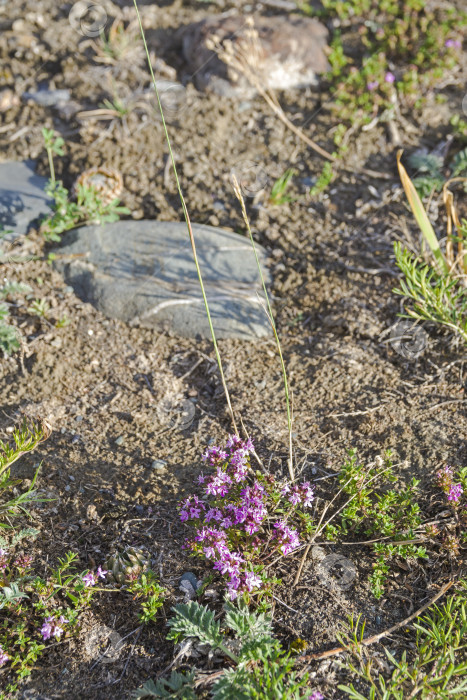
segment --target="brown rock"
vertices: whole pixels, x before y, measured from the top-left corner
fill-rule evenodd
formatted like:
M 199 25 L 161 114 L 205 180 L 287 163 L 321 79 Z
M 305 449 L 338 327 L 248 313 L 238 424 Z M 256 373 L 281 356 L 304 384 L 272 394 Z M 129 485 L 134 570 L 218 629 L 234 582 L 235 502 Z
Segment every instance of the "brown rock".
M 5 112 L 14 107 L 18 106 L 20 103 L 20 99 L 12 90 L 8 89 L 0 90 L 0 112 Z
M 328 30 L 317 21 L 309 18 L 296 16 L 248 17 L 224 13 L 188 26 L 183 35 L 183 51 L 195 83 L 198 89 L 232 97 L 251 97 L 256 91 L 243 72 L 236 69 L 231 63 L 227 64 L 212 47 L 212 41 L 231 54 L 244 54 L 258 81 L 263 87 L 282 90 L 304 87 L 317 84 L 317 75 L 329 69 L 326 53 Z M 251 19 L 256 40 L 252 45 Z

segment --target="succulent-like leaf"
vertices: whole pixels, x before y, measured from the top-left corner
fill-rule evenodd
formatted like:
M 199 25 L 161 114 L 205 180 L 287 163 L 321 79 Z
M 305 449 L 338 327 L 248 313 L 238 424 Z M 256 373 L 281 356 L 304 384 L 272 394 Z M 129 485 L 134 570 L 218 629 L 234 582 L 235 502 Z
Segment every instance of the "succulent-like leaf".
M 207 606 L 202 606 L 196 601 L 191 601 L 187 603 L 179 604 L 173 608 L 175 613 L 174 617 L 169 620 L 168 624 L 171 628 L 167 638 L 177 640 L 181 637 L 196 637 L 203 643 L 208 644 L 215 648 L 222 645 L 223 637 L 220 631 L 220 624 L 214 618 L 214 612 L 210 610 Z

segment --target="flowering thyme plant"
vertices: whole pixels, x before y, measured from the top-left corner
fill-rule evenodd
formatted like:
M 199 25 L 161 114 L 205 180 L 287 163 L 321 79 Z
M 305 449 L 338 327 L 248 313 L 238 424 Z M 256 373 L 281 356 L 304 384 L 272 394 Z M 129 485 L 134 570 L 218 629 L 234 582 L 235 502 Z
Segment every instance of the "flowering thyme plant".
M 16 555 L 5 547 L 2 540 L 0 551 L 0 609 L 2 613 L 0 620 L 0 667 L 4 666 L 3 671 L 6 691 L 11 694 L 17 690 L 17 683 L 27 677 L 37 661 L 49 644 L 60 641 L 77 630 L 79 614 L 90 605 L 95 594 L 99 589 L 97 585 L 99 579 L 104 579 L 107 572 L 100 567 L 95 571 L 76 572 L 73 567 L 78 556 L 70 551 L 45 578 L 36 574 L 32 556 L 23 553 Z
M 254 448 L 251 440 L 244 441 L 235 435 L 228 437 L 225 447 L 209 447 L 202 458 L 211 471 L 205 476 L 202 472 L 197 479 L 203 490 L 202 496 L 192 495 L 179 503 L 180 519 L 194 528 L 195 534 L 187 539 L 184 547 L 212 562 L 214 569 L 224 577 L 228 594 L 231 600 L 244 593 L 248 595 L 256 590 L 268 593 L 272 580 L 267 578 L 267 566 L 278 556 L 286 556 L 300 546 L 299 530 L 312 530 L 312 517 L 303 510 L 311 507 L 314 496 L 313 486 L 308 483 L 280 485 L 272 475 L 265 475 L 251 468 L 250 455 Z
M 455 476 L 453 468 L 449 466 L 446 466 L 437 473 L 437 480 L 438 484 L 445 494 L 448 501 L 454 506 L 459 506 L 464 490 L 461 482 L 455 482 Z

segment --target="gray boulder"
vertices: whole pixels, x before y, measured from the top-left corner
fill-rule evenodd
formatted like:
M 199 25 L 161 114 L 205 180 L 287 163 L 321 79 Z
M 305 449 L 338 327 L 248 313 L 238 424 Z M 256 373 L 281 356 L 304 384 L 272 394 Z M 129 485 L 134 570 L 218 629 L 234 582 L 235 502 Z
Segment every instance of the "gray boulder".
M 210 332 L 193 257 L 191 245 L 185 223 L 144 221 L 121 221 L 101 226 L 88 226 L 68 232 L 56 252 L 55 265 L 80 298 L 91 303 L 108 317 L 117 318 L 129 324 L 148 327 L 163 326 L 182 336 L 210 338 Z M 252 247 L 248 239 L 237 234 L 206 225 L 194 224 L 193 228 L 200 266 L 217 338 L 253 339 L 272 335 L 270 325 L 258 298 L 258 293 L 262 298 L 262 289 Z M 265 250 L 258 246 L 259 255 L 266 281 L 270 281 Z

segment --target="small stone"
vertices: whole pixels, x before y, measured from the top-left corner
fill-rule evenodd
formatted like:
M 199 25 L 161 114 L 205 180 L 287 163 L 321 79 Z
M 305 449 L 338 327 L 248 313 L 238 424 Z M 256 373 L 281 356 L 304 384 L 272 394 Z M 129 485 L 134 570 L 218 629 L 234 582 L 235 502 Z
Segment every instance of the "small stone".
M 115 444 L 119 446 L 120 446 L 124 443 L 125 439 L 125 437 L 124 436 L 120 436 L 115 440 Z
M 70 91 L 66 89 L 52 90 L 44 89 L 34 92 L 25 92 L 22 96 L 23 100 L 29 101 L 30 100 L 44 107 L 52 107 L 65 104 L 70 100 Z
M 185 572 L 182 576 L 180 580 L 179 588 L 185 595 L 186 599 L 190 600 L 194 598 L 196 594 L 196 590 L 200 587 L 201 583 L 197 578 L 192 572 Z
M 141 505 L 135 505 L 135 509 L 138 514 L 143 515 L 144 513 L 144 507 Z
M 69 475 L 69 480 L 73 482 L 75 481 L 75 477 L 71 475 Z
M 6 112 L 10 109 L 19 105 L 20 103 L 19 97 L 10 89 L 5 89 L 0 91 L 0 113 Z
M 165 469 L 166 465 L 167 467 L 167 462 L 161 459 L 155 459 L 151 464 L 151 468 L 153 469 L 160 470 Z
M 80 422 L 83 420 L 83 416 L 82 415 L 78 415 L 75 417 L 75 421 Z

